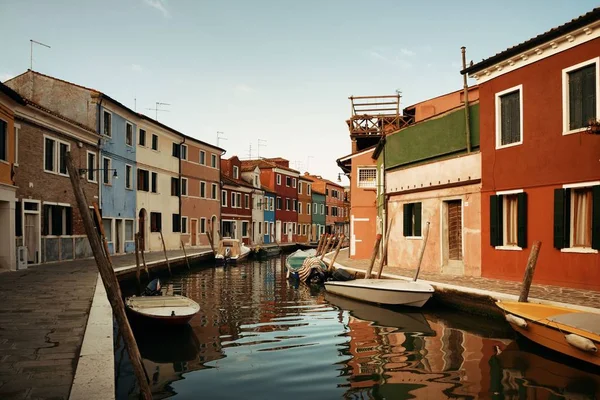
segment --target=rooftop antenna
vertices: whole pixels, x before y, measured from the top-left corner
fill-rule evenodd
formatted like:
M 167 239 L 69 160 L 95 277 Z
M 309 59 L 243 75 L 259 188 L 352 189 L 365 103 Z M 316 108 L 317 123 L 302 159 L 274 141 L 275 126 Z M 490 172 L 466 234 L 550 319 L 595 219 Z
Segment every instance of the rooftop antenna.
M 257 158 L 260 159 L 260 147 L 267 147 L 265 146 L 267 145 L 262 143 L 267 143 L 267 140 L 259 139 L 258 138 L 257 151 Z
M 252 145 L 250 142 L 249 147 L 248 159 L 252 159 Z
M 307 171 L 309 171 L 310 161 L 311 158 L 314 158 L 314 156 L 309 156 L 311 155 L 307 156 L 307 168 L 306 166 Z
M 33 44 L 37 44 L 48 48 L 52 48 L 50 46 L 34 40 L 30 39 L 30 69 L 33 70 Z
M 159 109 L 159 105 L 166 105 L 170 106 L 172 104 L 167 103 L 157 102 L 155 104 L 155 108 L 146 108 L 147 110 L 151 110 L 155 111 L 155 120 L 158 121 L 158 113 L 159 111 L 164 112 L 169 112 L 169 110 Z
M 219 141 L 222 140 L 226 140 L 228 139 L 224 137 L 224 132 L 220 131 L 217 131 L 217 148 L 219 145 Z

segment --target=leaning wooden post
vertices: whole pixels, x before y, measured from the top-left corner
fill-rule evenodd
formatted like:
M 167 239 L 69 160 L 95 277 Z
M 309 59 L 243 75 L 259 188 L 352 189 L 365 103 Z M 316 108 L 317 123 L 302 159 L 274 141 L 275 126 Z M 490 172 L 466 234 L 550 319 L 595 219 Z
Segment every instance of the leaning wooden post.
M 103 245 L 103 249 L 107 258 L 108 258 L 109 264 L 110 262 L 112 266 L 112 263 L 110 259 L 110 255 L 107 241 L 106 236 L 102 222 L 102 219 L 98 204 L 94 202 L 92 206 L 93 206 L 94 212 L 96 216 L 96 218 L 99 224 L 98 229 L 100 233 L 102 240 Z
M 144 250 L 140 245 L 140 250 L 143 264 L 145 271 L 147 275 L 148 279 L 150 279 L 150 276 L 148 268 L 146 262 L 145 257 Z M 141 235 L 140 234 L 139 238 L 140 244 L 142 241 Z
M 114 315 L 119 326 L 119 330 L 123 337 L 141 393 L 144 399 L 152 400 L 152 394 L 142 362 L 138 347 L 134 337 L 125 312 L 125 308 L 119 284 L 109 259 L 108 255 L 104 253 L 103 246 L 95 228 L 95 224 L 89 211 L 89 206 L 82 188 L 80 184 L 80 177 L 78 172 L 74 165 L 70 152 L 66 152 L 65 160 L 70 179 L 86 233 L 103 283 Z
M 335 261 L 340 251 L 342 244 L 343 240 L 345 236 L 346 235 L 342 234 L 338 243 L 336 250 L 332 259 L 329 264 L 329 271 L 332 271 L 334 267 Z
M 166 247 L 164 239 L 162 232 L 162 230 L 159 231 L 160 234 L 163 250 L 166 261 L 167 266 L 169 273 L 170 276 L 172 276 L 172 274 L 166 250 Z
M 208 231 L 206 232 L 209 243 L 213 252 L 214 254 L 215 252 L 214 242 L 213 233 L 213 226 L 211 221 L 208 221 Z
M 542 243 L 539 241 L 535 241 L 532 247 L 525 270 L 523 282 L 518 302 L 527 302 L 528 296 L 534 273 L 540 249 Z
M 365 279 L 370 279 L 374 264 L 376 259 L 379 252 L 379 249 L 382 238 L 382 234 L 377 234 L 376 239 L 371 258 L 370 259 L 369 266 L 366 271 L 365 274 Z
M 316 251 L 315 255 L 318 256 L 320 251 L 321 247 L 324 237 L 324 235 L 320 235 L 322 236 L 320 237 L 318 242 Z
M 330 243 L 331 243 L 333 238 L 333 234 L 330 234 L 327 239 L 322 250 L 321 255 L 321 259 L 322 261 L 324 257 L 327 252 L 327 248 L 328 248 Z
M 181 245 L 184 253 L 184 255 L 187 265 L 188 270 L 192 269 L 190 267 L 190 265 L 189 260 L 187 256 L 184 244 L 182 240 L 179 241 L 181 241 Z
M 413 281 L 417 281 L 418 276 L 420 271 L 421 265 L 423 259 L 427 241 L 429 233 L 429 229 L 430 223 L 429 220 L 426 224 L 424 236 L 423 243 L 420 250 L 419 259 L 417 268 Z
M 140 269 L 139 250 L 139 233 L 135 233 L 135 248 L 136 268 L 136 278 L 138 283 L 138 287 L 141 287 L 141 283 L 140 279 L 141 275 Z

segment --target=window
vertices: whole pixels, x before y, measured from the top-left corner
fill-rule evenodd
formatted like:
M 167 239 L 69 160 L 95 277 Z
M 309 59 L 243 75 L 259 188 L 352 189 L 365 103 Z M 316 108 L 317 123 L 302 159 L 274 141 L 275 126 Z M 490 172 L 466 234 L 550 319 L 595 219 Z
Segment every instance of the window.
M 180 194 L 180 183 L 179 179 L 175 177 L 171 177 L 171 196 L 179 196 Z
M 112 117 L 111 113 L 105 110 L 103 112 L 103 129 L 102 131 L 104 135 L 111 137 L 112 135 L 112 128 L 111 123 Z
M 206 218 L 202 217 L 200 220 L 200 233 L 202 234 L 206 233 Z
M 298 184 L 298 193 L 301 194 L 302 194 L 302 188 L 303 184 L 304 183 L 300 182 Z
M 172 214 L 172 232 L 181 232 L 181 221 L 182 219 L 179 214 Z
M 2 120 L 0 120 L 0 160 L 7 161 L 8 161 L 8 125 L 6 121 Z
M 130 165 L 126 165 L 125 184 L 126 189 L 132 190 L 132 180 L 133 179 L 132 172 L 132 166 Z
M 522 84 L 496 94 L 496 148 L 500 148 L 512 145 L 522 144 Z
M 563 129 L 564 133 L 573 133 L 586 128 L 591 120 L 596 120 L 600 118 L 600 104 L 597 97 L 600 96 L 600 90 L 598 82 L 600 78 L 600 58 L 596 58 L 573 66 L 563 70 L 562 83 L 563 81 Z
M 183 160 L 187 160 L 187 145 L 183 144 L 181 144 L 180 151 L 180 158 Z
M 211 183 L 211 198 L 215 200 L 217 199 L 217 185 L 213 183 L 212 185 Z
M 292 180 L 292 187 L 295 188 L 297 187 L 297 180 L 298 179 L 294 178 Z
M 318 215 L 318 210 L 317 203 L 313 203 L 313 213 L 317 215 Z
M 128 241 L 133 241 L 134 239 L 134 220 L 125 220 L 125 240 Z
M 188 217 L 181 217 L 181 233 L 186 234 L 188 233 Z
M 320 211 L 321 215 L 324 215 L 324 211 L 325 213 L 324 208 L 325 208 L 324 204 L 321 204 L 320 207 Z
M 259 188 L 260 186 L 258 182 L 258 176 L 256 175 L 254 175 L 254 187 L 255 187 Z
M 301 214 L 302 214 L 302 202 L 298 202 L 298 213 Z
M 150 224 L 151 232 L 161 232 L 162 230 L 162 213 L 152 212 L 150 214 Z
M 206 198 L 206 183 L 202 181 L 200 183 L 200 197 L 202 198 Z
M 205 159 L 206 155 L 205 151 L 201 150 L 200 151 L 199 163 L 202 165 L 204 165 L 206 164 L 206 160 Z
M 278 174 L 276 176 L 276 181 L 277 185 L 281 185 L 281 176 L 282 175 Z
M 325 190 L 325 195 L 328 196 L 329 194 L 329 190 L 327 187 Z
M 286 199 L 286 210 L 289 211 L 290 209 L 290 199 Z
M 277 210 L 281 210 L 282 208 L 282 201 L 281 197 L 277 197 L 276 200 L 276 208 Z
M 213 154 L 211 154 L 211 167 L 213 168 L 217 168 L 217 156 Z
M 43 229 L 43 235 L 51 235 L 55 236 L 68 235 L 72 235 L 72 209 L 70 206 L 52 205 L 44 204 L 43 209 L 43 216 L 44 220 Z
M 187 190 L 188 185 L 187 187 L 188 182 L 187 178 L 181 178 L 181 195 L 183 196 L 187 196 L 188 193 Z
M 408 203 L 403 205 L 403 235 L 406 237 L 420 237 L 421 235 L 422 204 L 420 203 Z
M 158 152 L 158 136 L 156 134 L 152 134 L 151 144 L 152 146 L 152 150 L 157 150 Z
M 250 195 L 246 194 L 244 196 L 244 207 L 247 209 L 251 208 L 250 207 L 249 196 Z
M 377 168 L 358 168 L 358 188 L 376 188 Z
M 227 192 L 224 190 L 222 190 L 222 198 L 221 196 L 222 203 L 222 207 L 227 207 Z
M 179 144 L 177 143 L 172 143 L 172 156 L 178 158 L 180 157 L 180 149 L 181 149 Z
M 126 145 L 131 146 L 133 145 L 133 126 L 131 123 L 127 122 L 126 121 L 126 126 L 125 139 Z
M 306 207 L 307 215 L 311 215 L 311 203 L 307 203 Z
M 267 235 L 269 234 L 269 222 L 264 222 L 264 234 Z
M 236 208 L 236 194 L 233 192 L 231 192 L 231 205 L 230 203 L 231 208 Z
M 239 179 L 239 168 L 237 166 L 233 166 L 233 178 L 235 179 Z
M 269 211 L 274 211 L 274 207 L 275 199 L 273 198 L 269 198 L 270 205 L 269 209 L 271 210 Z
M 139 129 L 138 136 L 138 144 L 141 146 L 145 147 L 146 145 L 146 131 L 143 129 Z
M 581 252 L 597 252 L 600 248 L 600 185 L 597 181 L 590 184 L 565 185 L 565 189 L 555 189 L 554 200 L 554 248 L 567 250 L 571 249 Z
M 242 237 L 248 237 L 248 227 L 249 225 L 248 221 L 242 221 Z
M 103 157 L 103 183 L 107 185 L 111 185 L 112 176 L 110 172 L 112 162 L 110 158 Z
M 107 242 L 112 242 L 112 219 L 102 219 L 102 223 L 105 236 Z
M 490 197 L 490 244 L 497 248 L 520 249 L 527 247 L 527 194 L 518 189 L 514 191 L 500 192 Z
M 304 224 L 302 224 L 302 234 L 300 235 L 305 236 L 306 236 L 306 225 Z
M 138 191 L 144 191 L 148 192 L 149 190 L 149 171 L 140 169 L 138 168 L 137 173 L 138 171 L 137 178 L 137 187 Z
M 153 193 L 157 193 L 157 174 L 156 172 L 152 172 L 151 175 L 151 192 Z
M 307 195 L 311 195 L 311 184 L 307 184 Z
M 44 170 L 48 172 L 53 172 L 62 175 L 68 175 L 66 165 L 66 154 L 70 149 L 70 144 L 50 137 L 45 137 L 44 142 L 45 149 L 44 150 Z
M 289 177 L 286 177 L 286 187 L 290 187 L 292 182 L 291 177 L 287 176 Z
M 325 206 L 325 215 L 329 215 L 329 206 Z
M 242 208 L 241 197 L 241 193 L 236 193 L 236 205 L 238 208 Z
M 87 180 L 90 182 L 97 182 L 97 174 L 96 155 L 95 153 L 88 151 L 87 152 Z
M 295 199 L 293 199 L 292 204 L 292 209 L 293 211 L 297 211 L 297 200 Z
M 259 222 L 258 225 L 258 234 L 262 234 L 262 223 Z M 253 221 L 253 225 L 254 227 L 254 223 Z

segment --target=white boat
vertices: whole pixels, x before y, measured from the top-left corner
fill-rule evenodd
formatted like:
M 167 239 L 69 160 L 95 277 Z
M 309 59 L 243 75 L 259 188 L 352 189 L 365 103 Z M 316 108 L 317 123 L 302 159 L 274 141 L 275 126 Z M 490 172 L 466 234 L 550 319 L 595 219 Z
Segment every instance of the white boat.
M 235 263 L 247 258 L 251 251 L 251 249 L 243 244 L 239 239 L 223 239 L 219 241 L 219 246 L 216 253 L 215 258 L 216 262 L 228 262 Z
M 432 296 L 434 292 L 434 288 L 430 285 L 426 283 L 415 281 L 408 281 L 392 279 L 357 279 L 348 281 L 331 281 L 325 282 L 326 290 L 331 293 L 362 301 L 380 304 L 393 305 L 400 305 L 416 307 L 422 307 Z
M 184 296 L 176 295 L 166 295 L 164 296 L 134 296 L 126 298 L 125 303 L 126 307 L 134 316 L 139 317 L 148 321 L 157 322 L 170 325 L 179 325 L 188 323 L 194 315 L 198 313 L 200 309 L 199 304 L 192 300 Z

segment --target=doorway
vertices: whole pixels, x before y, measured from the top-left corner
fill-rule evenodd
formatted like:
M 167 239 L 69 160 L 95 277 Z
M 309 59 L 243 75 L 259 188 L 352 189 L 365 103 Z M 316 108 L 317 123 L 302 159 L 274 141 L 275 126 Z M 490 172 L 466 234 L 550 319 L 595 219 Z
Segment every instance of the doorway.
M 281 242 L 282 231 L 281 230 L 281 221 L 277 220 L 279 221 L 276 221 L 276 228 L 275 237 L 277 242 Z
M 116 230 L 115 235 L 115 253 L 123 253 L 122 232 L 123 224 L 123 220 L 121 219 L 115 219 L 116 226 L 115 229 Z
M 145 230 L 146 218 L 146 211 L 143 207 L 139 213 L 139 225 L 138 230 L 140 243 L 139 244 L 140 250 L 144 251 L 146 250 L 145 245 L 145 236 L 146 228 Z
M 23 200 L 24 228 L 23 234 L 24 240 L 24 244 L 27 248 L 27 252 L 28 264 L 38 264 L 41 262 L 40 255 L 41 243 L 40 210 L 39 211 L 40 203 L 38 202 L 29 201 Z
M 197 244 L 197 219 L 191 219 L 191 228 L 190 226 L 191 232 L 191 244 L 192 246 L 196 246 Z
M 462 200 L 449 200 L 442 203 L 442 219 L 443 223 L 442 232 L 442 272 L 454 275 L 464 275 L 463 250 L 463 213 Z

